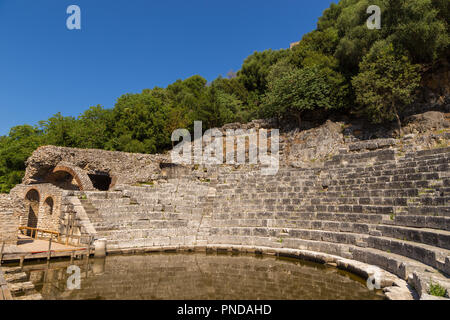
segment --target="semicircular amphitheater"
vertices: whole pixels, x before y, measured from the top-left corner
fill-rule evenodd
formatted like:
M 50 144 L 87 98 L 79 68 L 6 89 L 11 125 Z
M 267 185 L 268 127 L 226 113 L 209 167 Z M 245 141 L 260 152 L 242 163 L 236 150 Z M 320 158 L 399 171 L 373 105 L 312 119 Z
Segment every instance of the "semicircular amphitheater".
M 377 275 L 388 299 L 427 299 L 431 284 L 438 284 L 450 292 L 450 174 L 449 170 L 450 148 L 441 145 L 415 146 L 410 137 L 399 139 L 377 139 L 344 144 L 340 132 L 339 145 L 333 142 L 326 151 L 327 156 L 317 160 L 309 158 L 302 165 L 291 162 L 299 137 L 280 136 L 280 167 L 275 175 L 264 175 L 257 165 L 200 165 L 184 166 L 171 163 L 169 155 L 147 155 L 42 146 L 30 157 L 24 181 L 10 192 L 9 220 L 16 216 L 18 226 L 31 225 L 65 234 L 71 221 L 72 234 L 85 235 L 98 239 L 107 239 L 107 252 L 118 253 L 187 250 L 241 251 L 293 257 L 336 266 L 356 273 L 366 278 Z M 304 139 L 300 152 L 311 151 Z M 13 243 L 15 224 L 8 223 Z M 311 149 L 320 150 L 318 143 Z M 334 155 L 328 155 L 331 149 L 335 150 Z M 443 133 L 443 138 L 448 139 L 448 133 Z

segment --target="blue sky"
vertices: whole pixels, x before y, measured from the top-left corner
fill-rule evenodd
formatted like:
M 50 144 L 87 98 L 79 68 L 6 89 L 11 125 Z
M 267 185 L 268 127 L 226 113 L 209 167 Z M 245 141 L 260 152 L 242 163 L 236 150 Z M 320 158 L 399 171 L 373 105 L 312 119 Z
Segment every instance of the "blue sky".
M 0 0 L 0 135 L 7 134 L 12 126 L 23 124 L 34 124 L 59 112 L 66 116 L 77 116 L 90 106 L 99 104 L 110 109 L 121 94 L 141 92 L 144 88 L 164 87 L 178 79 L 183 79 L 198 74 L 210 80 L 231 70 L 239 70 L 244 59 L 255 51 L 286 48 L 304 34 L 315 29 L 317 20 L 333 0 L 229 0 L 225 1 L 211 0 L 59 0 Z M 67 7 L 72 4 L 79 5 L 82 15 L 81 30 L 70 30 L 66 29 Z

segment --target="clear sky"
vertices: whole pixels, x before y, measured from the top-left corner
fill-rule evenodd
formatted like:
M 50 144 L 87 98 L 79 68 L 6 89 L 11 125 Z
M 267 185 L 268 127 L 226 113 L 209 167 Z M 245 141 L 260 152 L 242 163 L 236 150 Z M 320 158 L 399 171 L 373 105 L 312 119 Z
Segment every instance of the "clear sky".
M 315 29 L 317 20 L 333 1 L 328 0 L 143 0 L 0 0 L 0 135 L 7 134 L 12 126 L 23 124 L 34 124 L 59 112 L 66 116 L 77 116 L 90 106 L 99 104 L 111 109 L 121 94 L 141 92 L 144 88 L 164 87 L 178 79 L 184 79 L 198 73 L 209 81 L 232 70 L 239 70 L 244 59 L 255 51 L 285 48 L 292 42 L 297 41 L 306 33 Z M 74 4 L 81 8 L 81 30 L 68 30 L 66 26 L 67 7 Z

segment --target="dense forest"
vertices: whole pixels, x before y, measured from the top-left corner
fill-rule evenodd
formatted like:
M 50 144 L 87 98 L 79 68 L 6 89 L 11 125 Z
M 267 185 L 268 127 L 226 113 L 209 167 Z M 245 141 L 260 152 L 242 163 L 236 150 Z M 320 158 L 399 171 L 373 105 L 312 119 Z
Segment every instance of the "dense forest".
M 274 117 L 300 122 L 305 115 L 313 111 L 354 114 L 376 123 L 396 120 L 400 126 L 399 114 L 413 102 L 415 92 L 420 82 L 422 66 L 434 64 L 443 59 L 448 59 L 450 38 L 448 22 L 450 18 L 450 2 L 445 0 L 343 0 L 336 4 L 332 4 L 319 19 L 316 30 L 304 35 L 299 44 L 291 49 L 256 52 L 247 58 L 239 71 L 217 79 L 209 83 L 199 75 L 177 81 L 165 88 L 144 89 L 140 94 L 123 94 L 112 109 L 93 106 L 76 118 L 58 114 L 34 126 L 26 125 L 13 127 L 8 135 L 0 137 L 0 192 L 7 192 L 23 178 L 26 160 L 39 145 L 51 145 L 84 148 L 95 148 L 130 152 L 149 153 L 164 152 L 172 147 L 170 139 L 172 131 L 178 128 L 192 128 L 194 119 L 203 121 L 203 128 L 218 127 L 231 122 L 246 122 L 254 119 Z M 381 29 L 368 30 L 366 23 L 369 16 L 366 11 L 370 5 L 378 5 L 382 11 Z

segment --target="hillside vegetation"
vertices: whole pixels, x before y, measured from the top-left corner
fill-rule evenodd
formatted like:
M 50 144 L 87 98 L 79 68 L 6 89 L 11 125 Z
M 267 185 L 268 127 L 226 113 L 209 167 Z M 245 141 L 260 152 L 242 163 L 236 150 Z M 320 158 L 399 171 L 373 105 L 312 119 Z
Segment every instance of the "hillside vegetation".
M 192 129 L 194 120 L 203 120 L 203 128 L 218 127 L 231 122 L 245 122 L 258 118 L 274 117 L 284 120 L 302 121 L 303 116 L 311 112 L 353 114 L 377 123 L 397 120 L 400 126 L 399 114 L 413 102 L 414 94 L 420 83 L 422 67 L 432 65 L 441 60 L 448 60 L 450 37 L 448 22 L 450 18 L 450 2 L 446 0 L 343 0 L 336 4 L 332 4 L 319 19 L 316 30 L 304 35 L 299 44 L 291 49 L 256 52 L 247 58 L 238 72 L 226 78 L 220 77 L 209 83 L 199 75 L 183 80 L 178 80 L 166 88 L 144 89 L 140 94 L 123 94 L 112 109 L 106 109 L 101 106 L 91 107 L 78 117 L 66 117 L 58 114 L 33 126 L 25 125 L 12 128 L 8 136 L 0 137 L 0 192 L 8 192 L 15 184 L 20 183 L 25 167 L 25 161 L 38 146 L 49 145 L 84 148 L 95 148 L 130 152 L 149 153 L 162 152 L 172 147 L 170 139 L 172 131 L 178 128 Z M 376 4 L 382 9 L 381 29 L 369 30 L 366 25 L 368 6 Z

